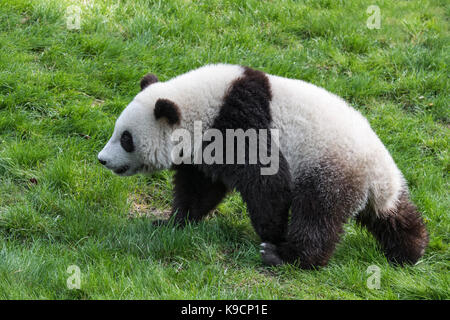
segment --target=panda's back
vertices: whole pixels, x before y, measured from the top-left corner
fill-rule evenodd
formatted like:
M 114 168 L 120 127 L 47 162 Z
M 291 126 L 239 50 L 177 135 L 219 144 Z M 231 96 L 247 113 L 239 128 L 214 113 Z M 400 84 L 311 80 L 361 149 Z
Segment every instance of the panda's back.
M 376 160 L 380 165 L 392 170 L 395 166 L 388 152 L 365 118 L 356 110 L 351 107 L 342 99 L 324 89 L 303 81 L 269 75 L 272 93 L 271 109 L 274 127 L 280 130 L 280 139 L 281 149 L 287 158 L 291 168 L 295 171 L 303 166 L 309 166 L 325 158 L 339 157 L 341 161 L 353 166 L 370 167 Z

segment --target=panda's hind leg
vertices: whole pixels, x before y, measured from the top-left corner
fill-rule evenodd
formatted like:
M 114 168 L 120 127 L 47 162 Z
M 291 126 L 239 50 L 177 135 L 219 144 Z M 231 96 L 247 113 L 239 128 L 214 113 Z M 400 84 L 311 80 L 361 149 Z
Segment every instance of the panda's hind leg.
M 401 265 L 408 264 L 414 264 L 422 257 L 429 240 L 428 234 L 423 220 L 421 214 L 410 200 L 408 193 L 407 188 L 403 187 L 394 208 L 385 212 L 378 210 L 370 203 L 357 217 L 357 222 L 368 229 L 378 241 L 388 260 L 393 263 Z
M 291 209 L 291 216 L 288 229 L 287 241 L 276 248 L 279 258 L 285 262 L 296 263 L 301 267 L 307 269 L 326 265 L 333 253 L 343 231 L 343 224 L 366 203 L 368 191 L 364 174 L 358 171 L 357 167 L 341 165 L 335 161 L 325 161 L 296 175 L 296 178 Z M 269 258 L 273 251 L 271 247 L 268 251 Z M 272 262 L 277 260 L 271 257 Z

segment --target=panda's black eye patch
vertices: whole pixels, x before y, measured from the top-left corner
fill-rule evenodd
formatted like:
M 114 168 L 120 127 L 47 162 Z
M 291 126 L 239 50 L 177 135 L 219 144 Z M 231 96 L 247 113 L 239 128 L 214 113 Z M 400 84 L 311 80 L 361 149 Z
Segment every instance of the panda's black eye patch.
M 122 148 L 127 152 L 132 152 L 134 151 L 134 147 L 133 140 L 131 133 L 128 131 L 124 131 L 122 134 L 120 141 Z

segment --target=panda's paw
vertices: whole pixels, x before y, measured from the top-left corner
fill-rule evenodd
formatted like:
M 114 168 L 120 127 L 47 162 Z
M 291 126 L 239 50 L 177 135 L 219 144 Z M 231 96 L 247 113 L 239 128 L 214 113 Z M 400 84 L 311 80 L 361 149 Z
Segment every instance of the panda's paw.
M 275 266 L 279 265 L 283 263 L 282 259 L 279 257 L 276 248 L 277 247 L 273 244 L 269 243 L 265 242 L 267 243 L 261 243 L 260 248 L 261 246 L 260 254 L 261 252 L 262 259 L 265 264 L 271 266 Z

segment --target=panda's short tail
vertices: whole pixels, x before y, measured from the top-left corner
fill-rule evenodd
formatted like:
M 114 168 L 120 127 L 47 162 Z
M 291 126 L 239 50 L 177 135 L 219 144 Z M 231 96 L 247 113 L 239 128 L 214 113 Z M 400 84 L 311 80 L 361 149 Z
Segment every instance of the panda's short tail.
M 365 210 L 358 215 L 357 220 L 361 225 L 366 227 L 374 236 L 380 244 L 385 254 L 389 261 L 402 265 L 407 264 L 414 264 L 424 255 L 425 249 L 429 241 L 429 237 L 421 214 L 410 200 L 408 190 L 404 187 L 399 196 L 393 209 L 388 212 L 378 212 L 369 205 Z

